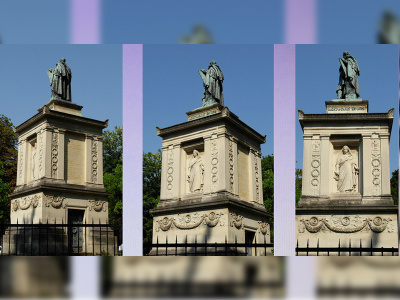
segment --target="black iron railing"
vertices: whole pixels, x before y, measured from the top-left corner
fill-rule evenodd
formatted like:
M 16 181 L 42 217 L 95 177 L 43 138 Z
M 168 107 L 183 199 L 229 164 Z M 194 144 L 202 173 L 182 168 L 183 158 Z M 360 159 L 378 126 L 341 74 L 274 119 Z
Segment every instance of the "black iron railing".
M 187 236 L 183 242 L 178 242 L 178 238 L 176 236 L 173 242 L 169 242 L 167 237 L 164 243 L 159 241 L 157 237 L 156 243 L 148 243 L 144 244 L 143 253 L 150 256 L 268 256 L 273 255 L 273 251 L 274 243 L 268 243 L 264 240 L 263 242 L 258 241 L 252 242 L 237 242 L 236 237 L 234 242 L 228 242 L 225 236 L 225 242 L 220 243 L 216 242 L 208 242 L 206 238 L 201 242 L 197 241 L 197 237 L 195 237 L 194 242 L 188 242 Z
M 119 255 L 118 246 L 122 244 L 122 234 L 121 225 L 99 224 L 60 224 L 47 222 L 38 224 L 0 224 L 0 255 L 25 256 L 45 256 L 54 255 L 58 256 L 69 255 L 91 255 L 114 256 Z
M 307 242 L 306 247 L 299 247 L 299 242 L 297 239 L 296 250 L 296 256 L 354 256 L 398 256 L 399 251 L 398 247 L 375 247 L 374 248 L 372 238 L 371 241 L 367 246 L 363 245 L 361 240 L 353 247 L 350 240 L 348 246 L 341 245 L 340 239 L 337 247 L 321 247 L 318 240 L 315 247 L 311 247 L 308 239 Z

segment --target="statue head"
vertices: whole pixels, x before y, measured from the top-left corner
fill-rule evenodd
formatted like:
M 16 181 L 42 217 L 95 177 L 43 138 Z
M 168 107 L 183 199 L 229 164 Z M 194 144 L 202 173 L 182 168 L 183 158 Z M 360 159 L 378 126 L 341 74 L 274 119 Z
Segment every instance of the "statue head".
M 217 64 L 216 61 L 212 60 L 210 62 L 210 67 L 212 65 L 216 65 Z
M 64 58 L 60 58 L 60 62 L 65 63 L 66 61 L 66 59 Z
M 348 51 L 344 51 L 343 54 L 343 58 L 346 58 L 351 56 L 349 52 Z
M 193 153 L 193 157 L 197 157 L 199 154 L 200 153 L 196 150 L 194 150 Z
M 342 147 L 342 153 L 345 154 L 351 154 L 350 149 L 347 145 L 346 145 Z

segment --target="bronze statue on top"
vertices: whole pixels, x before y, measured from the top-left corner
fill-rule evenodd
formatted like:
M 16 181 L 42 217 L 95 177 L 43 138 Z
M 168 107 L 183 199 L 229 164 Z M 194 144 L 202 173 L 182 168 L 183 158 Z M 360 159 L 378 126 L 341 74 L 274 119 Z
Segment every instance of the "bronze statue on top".
M 205 89 L 204 94 L 202 100 L 203 104 L 202 105 L 203 107 L 211 105 L 217 103 L 224 105 L 223 92 L 222 83 L 224 79 L 223 73 L 219 67 L 213 59 L 210 63 L 208 70 L 200 69 L 199 73 L 203 81 L 203 84 Z
M 343 51 L 343 58 L 339 58 L 340 63 L 339 72 L 340 73 L 338 86 L 336 91 L 337 95 L 337 99 L 343 99 L 348 100 L 357 99 L 360 95 L 358 79 L 360 72 L 358 64 L 356 60 L 348 51 Z
M 51 92 L 51 100 L 58 100 L 71 101 L 71 78 L 72 80 L 71 70 L 66 63 L 66 58 L 61 58 L 59 63 L 57 63 L 55 68 L 47 71 L 50 80 Z

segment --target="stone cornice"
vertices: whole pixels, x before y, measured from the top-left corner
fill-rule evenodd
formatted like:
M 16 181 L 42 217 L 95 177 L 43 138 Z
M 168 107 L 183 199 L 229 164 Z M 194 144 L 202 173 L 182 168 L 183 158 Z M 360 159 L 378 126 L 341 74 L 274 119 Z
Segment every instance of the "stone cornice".
M 104 121 L 100 121 L 88 118 L 70 114 L 56 111 L 48 109 L 46 106 L 43 106 L 40 112 L 21 124 L 15 127 L 15 133 L 19 133 L 28 127 L 42 119 L 47 119 L 51 118 L 58 119 L 62 119 L 66 121 L 70 121 L 76 124 L 88 125 L 98 127 L 103 129 L 108 127 L 108 120 Z
M 383 121 L 388 123 L 390 133 L 392 127 L 394 116 L 394 109 L 392 108 L 386 113 L 365 113 L 361 114 L 357 113 L 353 114 L 306 114 L 302 111 L 298 109 L 298 115 L 299 121 L 303 130 L 304 130 L 305 123 L 318 122 L 356 122 L 354 121 L 370 122 Z
M 163 137 L 169 134 L 185 130 L 212 123 L 216 123 L 220 121 L 229 123 L 234 126 L 245 132 L 259 143 L 266 143 L 266 136 L 262 135 L 240 120 L 236 115 L 229 111 L 228 107 L 224 107 L 221 112 L 212 115 L 189 121 L 168 127 L 162 128 L 157 127 L 157 135 Z

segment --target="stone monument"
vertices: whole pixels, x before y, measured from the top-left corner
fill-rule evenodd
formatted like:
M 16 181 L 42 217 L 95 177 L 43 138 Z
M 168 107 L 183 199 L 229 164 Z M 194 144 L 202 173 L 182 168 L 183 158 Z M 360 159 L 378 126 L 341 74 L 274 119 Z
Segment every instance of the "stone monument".
M 39 224 L 43 223 L 56 224 L 106 224 L 108 219 L 108 195 L 103 185 L 103 163 L 102 130 L 108 126 L 108 120 L 100 121 L 83 117 L 81 111 L 83 107 L 71 101 L 71 72 L 63 57 L 55 68 L 48 71 L 51 88 L 51 100 L 39 109 L 36 114 L 14 129 L 19 134 L 18 143 L 18 164 L 16 188 L 10 196 L 11 200 L 11 224 Z M 93 240 L 95 243 L 94 254 L 98 254 L 107 247 L 107 233 L 89 228 L 76 227 L 68 232 L 64 229 L 60 232 L 64 246 L 60 242 L 56 247 L 64 247 L 67 243 L 72 251 L 87 252 L 93 252 Z M 35 253 L 41 247 L 36 239 L 41 239 L 35 231 L 31 235 L 27 230 L 24 237 L 13 230 L 5 232 L 12 237 L 3 237 L 4 242 L 10 240 L 12 245 L 3 245 L 3 253 L 7 252 L 9 246 L 20 254 L 24 253 L 26 246 L 31 252 L 31 243 Z M 110 233 L 108 238 L 110 242 L 114 241 L 114 235 Z M 102 249 L 99 248 L 98 239 L 102 239 Z M 112 245 L 108 247 L 109 252 L 113 253 Z M 54 244 L 49 249 L 55 249 Z
M 358 80 L 360 73 L 357 61 L 346 50 L 340 60 L 340 77 L 337 89 L 337 99 L 326 101 L 326 114 L 306 114 L 299 109 L 298 116 L 303 132 L 304 146 L 303 155 L 302 196 L 296 209 L 297 239 L 299 247 L 305 247 L 308 242 L 310 247 L 316 247 L 318 242 L 320 247 L 338 247 L 340 239 L 341 247 L 355 246 L 370 247 L 372 241 L 372 247 L 398 247 L 398 207 L 394 205 L 390 187 L 389 143 L 394 115 L 394 108 L 385 113 L 368 113 L 368 101 L 360 99 Z
M 219 243 L 270 242 L 270 229 L 269 220 L 272 216 L 267 213 L 263 204 L 263 198 L 260 144 L 265 143 L 266 138 L 244 123 L 223 104 L 222 86 L 223 74 L 215 61 L 211 61 L 209 70 L 199 70 L 205 90 L 200 108 L 187 112 L 189 121 L 166 128 L 157 128 L 157 135 L 163 138 L 162 145 L 162 168 L 160 201 L 156 209 L 152 210 L 153 216 L 153 243 L 178 242 L 196 242 Z M 239 255 L 265 254 L 265 248 L 247 254 L 245 249 L 236 249 Z M 195 252 L 193 248 L 187 248 L 188 253 Z M 201 253 L 204 249 L 197 249 L 197 253 Z M 150 254 L 156 255 L 154 248 Z M 160 247 L 158 254 L 162 252 Z M 210 248 L 208 252 L 215 250 Z M 171 248 L 172 253 L 176 250 Z

